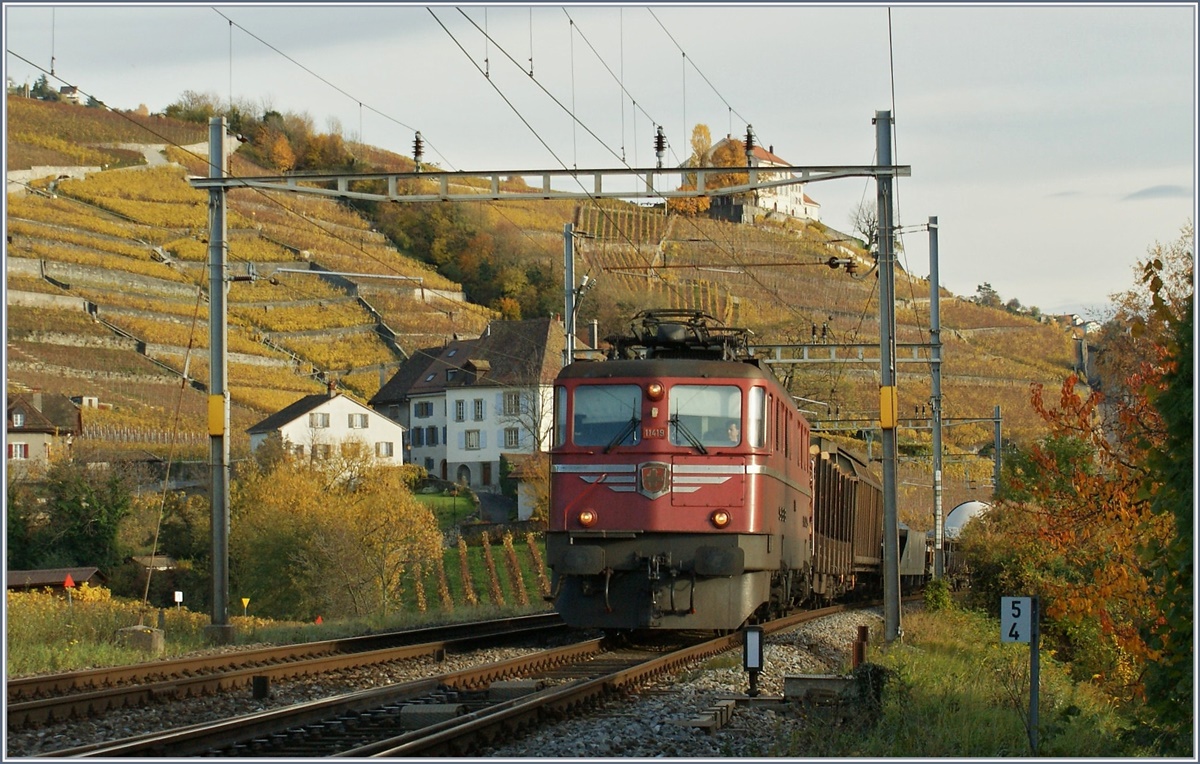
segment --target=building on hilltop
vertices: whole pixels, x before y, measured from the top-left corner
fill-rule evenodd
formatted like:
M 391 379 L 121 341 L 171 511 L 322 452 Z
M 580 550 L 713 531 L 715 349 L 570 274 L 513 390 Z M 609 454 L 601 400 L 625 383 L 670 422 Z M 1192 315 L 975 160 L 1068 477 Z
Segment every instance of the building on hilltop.
M 368 403 L 376 410 L 408 427 L 410 462 L 424 466 L 429 474 L 484 492 L 500 492 L 500 463 L 502 455 L 511 462 L 511 456 L 547 451 L 552 423 L 552 384 L 561 367 L 565 345 L 564 326 L 557 319 L 543 318 L 517 321 L 492 321 L 482 335 L 416 351 Z
M 82 96 L 77 87 L 66 85 L 59 88 L 59 100 L 65 102 L 80 105 L 83 103 Z
M 710 216 L 741 223 L 749 223 L 758 218 L 781 215 L 805 221 L 820 222 L 820 205 L 805 193 L 805 183 L 791 183 L 775 187 L 759 189 L 753 192 L 753 198 L 749 203 L 727 196 L 713 196 L 710 208 Z M 755 145 L 752 151 L 751 163 L 758 169 L 757 177 L 759 181 L 781 180 L 796 177 L 790 173 L 772 172 L 772 168 L 794 166 L 774 153 L 774 145 L 767 148 Z M 728 135 L 713 145 L 708 154 L 710 160 L 716 151 L 734 140 Z
M 286 451 L 294 456 L 320 461 L 333 457 L 333 449 L 354 442 L 362 443 L 367 453 L 373 454 L 377 463 L 392 466 L 404 464 L 403 453 L 404 427 L 376 411 L 337 391 L 331 383 L 328 392 L 304 397 L 249 428 L 251 451 L 256 450 L 271 438 L 278 438 Z

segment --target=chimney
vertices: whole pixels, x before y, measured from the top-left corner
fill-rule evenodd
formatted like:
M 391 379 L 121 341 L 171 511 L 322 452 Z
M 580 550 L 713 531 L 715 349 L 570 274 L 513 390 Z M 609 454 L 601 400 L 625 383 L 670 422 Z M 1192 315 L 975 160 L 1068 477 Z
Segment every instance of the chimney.
M 327 384 L 327 393 L 329 398 L 335 397 L 337 393 L 337 384 L 336 380 L 331 379 Z
M 36 391 L 31 394 L 32 405 L 38 412 L 42 412 L 43 408 L 43 396 L 41 391 Z
M 774 154 L 774 149 L 773 145 L 770 145 L 768 149 L 768 151 L 770 154 Z
M 594 349 L 599 348 L 598 323 L 598 319 L 592 319 L 589 327 L 588 344 Z

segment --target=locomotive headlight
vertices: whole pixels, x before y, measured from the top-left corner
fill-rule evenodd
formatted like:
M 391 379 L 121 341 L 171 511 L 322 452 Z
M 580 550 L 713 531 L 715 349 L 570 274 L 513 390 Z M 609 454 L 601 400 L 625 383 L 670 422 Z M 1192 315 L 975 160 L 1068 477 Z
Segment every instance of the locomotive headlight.
M 646 396 L 652 401 L 658 401 L 662 399 L 664 395 L 665 389 L 661 382 L 650 382 L 646 388 Z
M 713 526 L 719 529 L 725 528 L 731 521 L 731 515 L 727 510 L 714 510 L 710 516 L 710 521 Z
M 578 521 L 580 525 L 586 528 L 594 525 L 597 519 L 596 513 L 590 509 L 585 509 L 580 512 L 578 516 Z

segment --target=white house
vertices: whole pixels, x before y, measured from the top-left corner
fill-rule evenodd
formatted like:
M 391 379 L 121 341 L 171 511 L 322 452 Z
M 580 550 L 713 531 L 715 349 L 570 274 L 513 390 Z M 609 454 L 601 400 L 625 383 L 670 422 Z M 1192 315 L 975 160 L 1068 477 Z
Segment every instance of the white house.
M 519 321 L 493 321 L 479 338 L 457 339 L 444 346 L 417 350 L 368 403 L 378 411 L 408 426 L 411 463 L 423 465 L 430 474 L 465 485 L 477 491 L 499 492 L 501 454 L 530 454 L 547 449 L 552 420 L 552 383 L 559 370 L 565 341 L 561 322 L 547 318 Z
M 805 194 L 805 183 L 790 183 L 785 185 L 761 189 L 754 192 L 753 207 L 762 213 L 777 213 L 803 220 L 820 221 L 820 204 Z M 767 148 L 755 145 L 752 151 L 752 163 L 758 169 L 757 177 L 760 182 L 793 178 L 796 176 L 783 172 L 772 172 L 772 168 L 794 166 L 775 154 L 773 145 Z M 732 141 L 731 135 L 726 137 L 713 146 L 709 153 L 710 158 L 719 147 Z M 716 197 L 713 202 L 716 207 L 723 197 Z
M 333 455 L 333 449 L 349 442 L 357 442 L 366 446 L 379 463 L 398 466 L 404 463 L 403 448 L 405 428 L 391 419 L 343 394 L 335 392 L 332 386 L 327 394 L 308 395 L 249 428 L 251 449 L 255 450 L 272 436 L 278 436 L 289 453 L 317 460 L 326 459 Z

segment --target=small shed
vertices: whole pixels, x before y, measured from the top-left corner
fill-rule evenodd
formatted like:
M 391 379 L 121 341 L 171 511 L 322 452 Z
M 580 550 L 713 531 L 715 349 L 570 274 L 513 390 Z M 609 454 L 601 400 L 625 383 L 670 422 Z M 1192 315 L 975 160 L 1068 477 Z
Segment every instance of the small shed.
M 35 570 L 6 570 L 6 588 L 10 590 L 55 589 L 64 589 L 68 575 L 76 587 L 85 583 L 91 586 L 102 586 L 107 583 L 107 578 L 95 567 L 72 567 Z
M 548 473 L 548 455 L 542 451 L 534 454 L 510 453 L 503 454 L 504 458 L 513 465 L 508 477 L 516 482 L 517 508 L 517 520 L 528 521 L 533 515 L 539 495 L 545 496 L 545 487 L 534 486 L 534 481 L 544 481 Z

